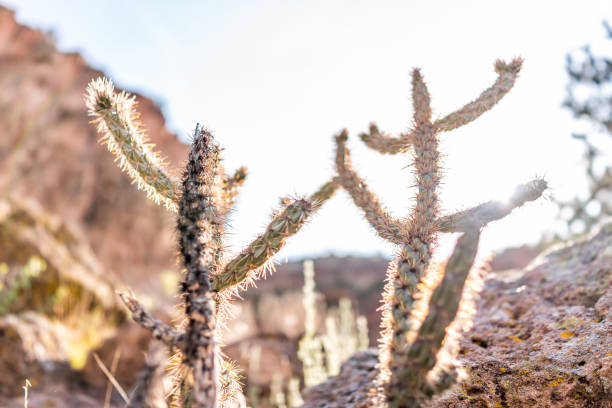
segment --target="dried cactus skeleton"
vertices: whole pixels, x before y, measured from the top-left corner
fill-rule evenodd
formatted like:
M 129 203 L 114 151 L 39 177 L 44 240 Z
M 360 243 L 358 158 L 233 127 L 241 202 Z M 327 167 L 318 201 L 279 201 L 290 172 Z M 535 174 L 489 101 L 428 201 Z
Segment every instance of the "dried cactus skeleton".
M 457 373 L 447 357 L 445 362 L 440 353 L 447 335 L 447 328 L 456 317 L 465 281 L 475 260 L 481 228 L 490 222 L 501 218 L 526 202 L 537 199 L 546 188 L 546 181 L 538 179 L 519 187 L 508 203 L 488 202 L 472 209 L 440 217 L 437 189 L 440 182 L 438 136 L 443 131 L 449 131 L 473 121 L 496 104 L 513 86 L 522 65 L 522 59 L 515 59 L 508 64 L 498 60 L 494 65 L 499 78 L 476 99 L 455 112 L 437 120 L 432 120 L 429 93 L 420 71 L 416 68 L 412 73 L 412 95 L 414 111 L 414 128 L 395 137 L 380 132 L 375 124 L 371 124 L 369 132 L 359 135 L 367 146 L 383 154 L 412 152 L 417 186 L 416 203 L 410 216 L 404 219 L 394 218 L 383 206 L 364 181 L 352 168 L 347 147 L 348 132 L 344 130 L 336 136 L 336 167 L 340 184 L 350 195 L 379 236 L 399 246 L 396 258 L 389 266 L 383 300 L 383 318 L 379 357 L 379 388 L 374 398 L 381 405 L 392 407 L 417 407 L 433 395 L 447 388 L 454 382 Z M 447 264 L 443 279 L 431 295 L 424 311 L 417 312 L 416 301 L 426 297 L 428 275 L 434 269 L 430 263 L 437 232 L 463 232 Z
M 246 177 L 246 170 L 242 167 L 232 176 L 227 175 L 221 165 L 220 149 L 209 132 L 197 126 L 181 184 L 169 172 L 164 163 L 147 142 L 134 108 L 134 98 L 125 93 L 115 93 L 112 83 L 105 79 L 98 79 L 91 82 L 87 90 L 86 103 L 97 127 L 110 151 L 115 154 L 120 165 L 152 200 L 178 213 L 179 244 L 185 270 L 180 289 L 185 305 L 185 319 L 180 328 L 171 327 L 154 318 L 131 294 L 121 293 L 120 297 L 132 313 L 133 319 L 144 327 L 152 331 L 154 337 L 182 354 L 184 363 L 189 367 L 193 384 L 188 392 L 194 407 L 230 406 L 239 387 L 236 381 L 237 375 L 227 372 L 233 370 L 233 364 L 224 361 L 219 349 L 221 329 L 228 312 L 229 303 L 239 290 L 243 290 L 273 267 L 269 259 L 283 247 L 287 238 L 297 233 L 311 215 L 334 194 L 337 184 L 333 181 L 324 184 L 312 197 L 294 200 L 283 199 L 281 209 L 274 215 L 265 232 L 232 259 L 227 259 L 223 241 L 225 224 L 239 189 Z
M 412 72 L 414 128 L 396 137 L 381 132 L 373 123 L 368 133 L 360 135 L 367 146 L 383 154 L 412 153 L 416 175 L 416 204 L 409 218 L 393 218 L 351 166 L 347 142 L 348 134 L 345 130 L 335 137 L 337 175 L 307 199 L 282 200 L 282 207 L 273 217 L 265 232 L 232 259 L 227 258 L 223 241 L 225 225 L 239 188 L 246 178 L 246 171 L 243 167 L 230 177 L 221 166 L 220 149 L 209 132 L 197 126 L 181 183 L 171 175 L 165 164 L 147 143 L 134 108 L 134 98 L 124 93 L 115 93 L 111 82 L 103 78 L 92 81 L 87 89 L 86 103 L 108 148 L 117 158 L 121 166 L 150 198 L 178 214 L 179 245 L 186 273 L 180 288 L 185 306 L 185 320 L 178 328 L 168 326 L 155 318 L 130 294 L 119 294 L 137 323 L 152 331 L 154 337 L 180 353 L 189 372 L 181 380 L 190 377 L 189 398 L 195 407 L 228 406 L 239 387 L 231 363 L 224 360 L 219 350 L 221 329 L 227 316 L 228 300 L 266 272 L 271 257 L 281 249 L 287 238 L 297 233 L 306 221 L 341 185 L 363 211 L 366 219 L 381 237 L 399 246 L 398 257 L 390 264 L 383 299 L 383 326 L 379 356 L 380 376 L 373 400 L 393 408 L 419 406 L 432 395 L 445 389 L 455 381 L 456 371 L 453 365 L 441 358 L 448 327 L 456 317 L 464 286 L 476 255 L 481 228 L 490 222 L 501 218 L 526 202 L 537 199 L 546 188 L 546 182 L 538 179 L 520 187 L 508 202 L 489 202 L 468 210 L 440 217 L 437 189 L 440 182 L 438 135 L 469 123 L 494 106 L 512 87 L 521 68 L 522 60 L 517 58 L 509 63 L 496 61 L 497 81 L 475 100 L 457 111 L 437 120 L 432 120 L 429 93 L 419 69 Z M 439 232 L 458 232 L 462 233 L 446 266 L 443 279 L 436 289 L 424 296 L 431 269 L 432 248 Z M 427 299 L 426 311 L 416 312 L 418 299 Z M 186 405 L 181 386 L 173 401 Z

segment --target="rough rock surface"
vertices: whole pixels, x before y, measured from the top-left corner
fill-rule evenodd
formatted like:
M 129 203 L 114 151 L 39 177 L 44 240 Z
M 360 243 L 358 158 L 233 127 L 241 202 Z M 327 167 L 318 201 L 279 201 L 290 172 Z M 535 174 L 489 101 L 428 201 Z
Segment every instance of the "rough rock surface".
M 430 403 L 430 407 L 612 407 L 612 224 L 603 227 L 594 235 L 586 239 L 549 250 L 535 260 L 526 269 L 495 272 L 489 275 L 477 304 L 473 330 L 463 335 L 459 361 L 467 372 L 467 379 Z M 306 407 L 371 407 L 368 397 L 376 371 L 377 356 L 375 349 L 356 355 L 344 365 L 340 375 L 306 391 L 304 398 Z
M 56 50 L 49 36 L 37 30 L 17 24 L 13 12 L 0 6 L 0 130 L 0 195 L 13 194 L 36 199 L 46 210 L 83 231 L 105 270 L 137 289 L 144 284 L 155 284 L 161 271 L 175 267 L 175 249 L 173 235 L 173 218 L 167 211 L 148 200 L 117 167 L 112 156 L 98 143 L 99 137 L 90 122 L 82 96 L 89 81 L 104 74 L 89 67 L 78 53 L 63 53 Z M 165 128 L 164 119 L 158 107 L 149 99 L 137 96 L 138 108 L 151 140 L 173 165 L 180 165 L 186 156 L 187 147 Z

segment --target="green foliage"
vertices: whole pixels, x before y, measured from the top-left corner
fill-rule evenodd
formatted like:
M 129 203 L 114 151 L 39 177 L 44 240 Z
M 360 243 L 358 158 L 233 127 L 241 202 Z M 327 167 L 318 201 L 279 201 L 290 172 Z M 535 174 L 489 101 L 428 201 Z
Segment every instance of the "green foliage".
M 10 312 L 12 307 L 18 298 L 20 294 L 30 289 L 32 279 L 37 277 L 47 269 L 47 265 L 45 261 L 38 256 L 31 256 L 25 265 L 14 273 L 9 276 L 9 267 L 5 262 L 0 263 L 0 316 L 4 315 Z

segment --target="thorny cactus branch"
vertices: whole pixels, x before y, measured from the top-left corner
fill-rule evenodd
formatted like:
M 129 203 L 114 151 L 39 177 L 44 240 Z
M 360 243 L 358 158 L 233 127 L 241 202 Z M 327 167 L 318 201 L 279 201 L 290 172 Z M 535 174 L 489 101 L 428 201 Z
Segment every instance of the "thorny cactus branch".
M 515 58 L 509 63 L 499 60 L 495 62 L 495 70 L 499 77 L 492 86 L 481 93 L 479 97 L 458 110 L 433 123 L 439 131 L 450 131 L 471 122 L 490 109 L 502 99 L 512 88 L 517 78 L 523 63 L 523 58 Z
M 425 395 L 430 387 L 426 381 L 428 372 L 433 368 L 437 361 L 437 355 L 447 334 L 446 329 L 455 318 L 458 310 L 464 284 L 471 269 L 477 253 L 480 230 L 474 229 L 463 234 L 459 239 L 453 253 L 447 263 L 443 280 L 434 291 L 429 303 L 429 312 L 419 329 L 417 338 L 408 350 L 407 355 L 409 364 L 402 369 L 402 374 L 405 379 L 404 383 L 411 384 L 411 391 L 405 394 L 405 398 L 410 399 L 410 394 L 414 395 L 416 390 Z
M 118 295 L 131 313 L 132 319 L 142 327 L 150 331 L 151 331 L 153 338 L 162 342 L 171 348 L 177 347 L 182 350 L 185 346 L 185 334 L 182 332 L 169 326 L 152 316 L 137 299 L 134 298 L 131 294 L 119 292 Z
M 346 146 L 347 131 L 335 137 L 337 146 L 336 161 L 339 183 L 348 191 L 356 205 L 364 211 L 365 217 L 380 235 L 400 247 L 396 259 L 389 265 L 383 298 L 381 344 L 379 354 L 378 400 L 383 405 L 393 408 L 420 407 L 428 397 L 449 387 L 455 380 L 457 374 L 454 366 L 444 359 L 452 360 L 454 352 L 450 346 L 445 348 L 445 353 L 439 353 L 447 335 L 447 329 L 456 316 L 466 279 L 475 259 L 481 228 L 490 222 L 502 218 L 518 207 L 541 196 L 546 187 L 546 182 L 539 179 L 518 187 L 511 199 L 504 203 L 492 201 L 462 212 L 439 218 L 438 186 L 441 178 L 439 165 L 438 136 L 440 132 L 454 129 L 472 121 L 491 108 L 511 89 L 520 71 L 522 60 L 518 58 L 507 64 L 501 61 L 496 61 L 497 81 L 474 101 L 455 112 L 432 123 L 429 93 L 419 69 L 412 70 L 413 128 L 396 138 L 381 134 L 375 124 L 370 125 L 370 132 L 360 136 L 368 146 L 381 153 L 392 154 L 411 151 L 413 157 L 417 190 L 416 203 L 408 219 L 392 219 L 356 172 L 351 167 Z M 463 232 L 447 265 L 443 280 L 432 293 L 437 268 L 430 265 L 433 245 L 439 232 Z
M 241 385 L 233 363 L 224 359 L 219 349 L 219 336 L 228 312 L 229 300 L 252 280 L 264 272 L 270 257 L 280 250 L 288 237 L 295 234 L 304 224 L 310 215 L 333 195 L 339 184 L 337 178 L 329 181 L 307 199 L 283 200 L 283 207 L 274 217 L 265 232 L 232 261 L 225 262 L 224 229 L 238 192 L 247 175 L 246 168 L 240 168 L 232 175 L 226 174 L 220 159 L 221 148 L 214 142 L 211 134 L 197 126 L 181 184 L 168 174 L 163 162 L 147 143 L 137 119 L 138 115 L 134 108 L 134 98 L 125 93 L 116 94 L 110 80 L 98 79 L 91 82 L 87 90 L 86 101 L 97 128 L 112 153 L 116 155 L 120 165 L 153 200 L 178 213 L 179 246 L 186 271 L 180 287 L 185 307 L 185 318 L 178 330 L 156 319 L 130 294 L 120 294 L 121 299 L 131 311 L 136 322 L 153 332 L 153 337 L 180 351 L 172 361 L 181 362 L 174 371 L 178 387 L 173 394 L 172 401 L 193 401 L 193 408 L 226 407 L 235 401 Z
M 215 354 L 218 346 L 215 338 L 216 322 L 216 308 L 212 290 L 211 275 L 215 273 L 218 266 L 215 254 L 218 247 L 217 243 L 211 243 L 218 230 L 218 225 L 222 222 L 218 217 L 214 199 L 216 170 L 220 160 L 218 147 L 214 142 L 212 135 L 198 126 L 195 131 L 194 138 L 183 177 L 182 189 L 177 226 L 179 233 L 179 244 L 186 271 L 184 280 L 180 286 L 185 302 L 185 312 L 188 322 L 186 330 L 187 344 L 183 351 L 185 360 L 192 368 L 194 381 L 192 395 L 196 408 L 215 408 L 217 404 L 217 392 L 218 370 Z
M 423 125 L 429 125 L 431 121 L 431 115 L 430 96 L 427 88 L 419 69 L 414 69 L 412 73 L 412 93 L 414 117 L 414 121 L 417 128 Z
M 346 145 L 348 137 L 348 132 L 344 129 L 340 134 L 335 137 L 336 145 L 336 158 L 335 163 L 339 181 L 343 187 L 351 196 L 356 206 L 362 209 L 366 219 L 376 231 L 380 237 L 396 244 L 400 245 L 408 239 L 405 223 L 399 220 L 394 219 L 381 204 L 375 194 L 370 191 L 367 185 L 352 168 L 349 151 Z
M 309 216 L 313 213 L 328 199 L 334 194 L 337 183 L 333 181 L 324 184 L 320 189 L 307 199 L 300 199 L 289 202 L 285 201 L 282 208 L 272 219 L 268 225 L 265 232 L 256 238 L 251 244 L 228 263 L 223 270 L 213 278 L 214 282 L 213 289 L 218 292 L 234 285 L 241 285 L 246 286 L 259 276 L 258 268 L 264 267 L 271 257 L 275 254 L 284 246 L 286 239 L 298 232 L 306 222 Z
M 364 143 L 370 148 L 384 154 L 395 154 L 408 152 L 411 148 L 413 141 L 413 136 L 412 132 L 403 133 L 397 138 L 385 133 L 381 133 L 375 123 L 371 123 L 369 127 L 369 132 L 360 133 L 359 136 Z
M 240 188 L 246 180 L 248 173 L 246 167 L 241 167 L 236 170 L 232 176 L 224 175 L 222 182 L 222 190 L 220 195 L 222 199 L 222 203 L 221 207 L 222 212 L 227 213 L 232 207 L 237 197 Z
M 161 348 L 159 343 L 155 342 L 150 342 L 149 351 L 146 356 L 144 366 L 139 373 L 131 393 L 129 401 L 125 408 L 148 408 L 157 406 L 155 399 L 157 393 L 158 395 L 163 388 L 163 379 L 161 371 L 163 371 L 163 360 L 165 360 L 165 354 Z
M 522 58 L 517 58 L 508 63 L 498 60 L 495 64 L 495 69 L 498 74 L 498 78 L 492 86 L 481 93 L 479 97 L 458 110 L 434 122 L 437 131 L 449 131 L 473 121 L 496 104 L 513 86 L 523 62 Z M 364 132 L 359 135 L 363 142 L 372 149 L 384 154 L 395 154 L 409 152 L 414 141 L 416 129 L 412 129 L 395 137 L 385 133 L 381 133 L 376 124 L 371 123 L 368 132 Z M 413 73 L 413 102 L 415 123 L 422 112 L 428 119 L 432 116 L 429 108 L 420 113 L 416 112 L 429 104 L 429 95 L 425 87 L 415 86 L 415 76 L 420 76 L 419 70 L 415 69 Z M 423 101 L 418 100 L 423 97 Z
M 148 197 L 157 203 L 161 203 L 167 208 L 176 212 L 179 193 L 176 180 L 170 176 L 162 159 L 153 149 L 153 145 L 149 144 L 138 119 L 139 115 L 135 110 L 135 98 L 124 92 L 116 94 L 112 82 L 105 78 L 99 78 L 90 82 L 86 92 L 86 104 L 89 110 L 89 115 L 95 118 L 91 121 L 97 126 L 98 133 L 102 135 L 101 142 L 105 143 L 109 151 L 115 155 L 121 169 L 127 173 L 137 185 L 139 189 L 144 190 Z
M 439 218 L 437 222 L 439 231 L 448 233 L 457 232 L 466 232 L 475 228 L 481 228 L 485 226 L 489 223 L 503 218 L 509 214 L 515 209 L 530 201 L 538 199 L 547 188 L 547 184 L 545 180 L 541 179 L 535 179 L 528 183 L 518 186 L 510 199 L 506 202 L 492 201 L 479 205 L 473 208 Z

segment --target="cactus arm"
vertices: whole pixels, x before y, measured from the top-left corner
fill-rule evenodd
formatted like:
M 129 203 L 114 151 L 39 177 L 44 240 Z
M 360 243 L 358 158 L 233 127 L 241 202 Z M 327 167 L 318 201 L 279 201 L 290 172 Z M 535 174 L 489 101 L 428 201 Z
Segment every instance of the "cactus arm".
M 264 233 L 257 237 L 253 242 L 226 265 L 222 272 L 213 277 L 213 289 L 218 292 L 231 286 L 250 282 L 258 275 L 251 272 L 266 265 L 267 261 L 285 245 L 286 239 L 298 232 L 312 214 L 328 199 L 333 195 L 337 186 L 336 180 L 325 184 L 308 199 L 299 199 L 286 204 L 271 220 Z
M 467 210 L 459 212 L 439 218 L 437 222 L 438 228 L 440 232 L 466 232 L 475 228 L 481 228 L 485 226 L 489 223 L 500 219 L 508 215 L 515 209 L 530 201 L 533 201 L 539 198 L 547 188 L 547 182 L 541 179 L 535 179 L 528 183 L 518 186 L 512 196 L 507 202 L 493 201 L 488 202 Z
M 138 374 L 130 395 L 129 403 L 124 408 L 146 408 L 156 406 L 156 399 L 158 403 L 159 396 L 156 398 L 156 394 L 159 394 L 158 390 L 162 389 L 164 377 L 163 372 L 164 361 L 166 356 L 162 349 L 163 347 L 159 342 L 150 342 L 149 346 L 149 350 L 145 358 L 145 364 Z
M 413 118 L 416 126 L 431 125 L 431 104 L 429 92 L 419 69 L 415 68 L 412 72 L 412 87 L 413 113 Z
M 480 233 L 479 229 L 473 229 L 463 234 L 459 239 L 452 254 L 447 263 L 443 280 L 434 291 L 429 303 L 429 312 L 418 332 L 418 336 L 409 349 L 407 355 L 409 363 L 405 368 L 405 375 L 409 376 L 411 385 L 425 394 L 429 385 L 425 382 L 428 373 L 436 363 L 436 357 L 442 346 L 443 340 L 447 334 L 446 329 L 455 318 L 458 310 L 464 285 L 476 257 Z
M 412 132 L 402 133 L 398 138 L 385 133 L 381 133 L 375 123 L 371 123 L 369 127 L 369 132 L 360 133 L 359 136 L 364 143 L 370 148 L 384 154 L 395 154 L 407 152 L 410 150 L 412 142 L 413 136 Z
M 145 191 L 148 197 L 158 204 L 163 204 L 167 209 L 176 212 L 178 199 L 178 186 L 175 180 L 169 175 L 164 162 L 158 154 L 152 150 L 153 145 L 149 144 L 138 119 L 138 115 L 134 108 L 135 101 L 134 97 L 124 92 L 117 94 L 111 81 L 105 78 L 98 78 L 89 83 L 86 93 L 86 104 L 89 110 L 89 115 L 93 117 L 93 121 L 97 126 L 97 131 L 102 135 L 101 142 L 106 144 L 109 151 L 116 156 L 120 168 L 128 174 L 141 190 Z
M 299 231 L 315 208 L 312 202 L 305 199 L 300 199 L 294 201 L 287 205 L 274 217 L 267 227 L 265 232 L 259 236 L 245 249 L 227 264 L 222 272 L 214 277 L 214 291 L 220 291 L 230 286 L 238 284 L 248 277 L 250 272 L 262 266 L 276 253 L 284 246 L 286 239 Z
M 235 171 L 233 175 L 230 176 L 226 174 L 222 166 L 220 164 L 217 170 L 218 175 L 215 181 L 216 185 L 216 195 L 215 199 L 218 210 L 218 215 L 226 220 L 228 214 L 232 209 L 237 198 L 240 188 L 246 179 L 248 173 L 246 167 L 241 167 Z
M 332 197 L 340 184 L 339 178 L 335 177 L 330 181 L 324 184 L 314 193 L 309 197 L 309 201 L 315 203 L 315 205 L 319 206 Z
M 335 137 L 336 145 L 336 168 L 338 175 L 338 179 L 342 186 L 350 195 L 356 205 L 361 208 L 367 220 L 381 238 L 400 245 L 408 239 L 405 224 L 399 220 L 395 219 L 387 212 L 379 201 L 376 195 L 369 190 L 367 185 L 353 169 L 351 165 L 349 153 L 346 143 L 348 136 L 347 130 L 343 130 L 340 134 Z
M 414 129 L 408 131 L 399 135 L 399 137 L 394 137 L 385 133 L 381 133 L 376 124 L 372 122 L 369 127 L 369 132 L 360 133 L 359 136 L 366 145 L 372 149 L 384 154 L 394 154 L 409 152 L 414 141 Z M 415 122 L 421 118 L 429 121 L 431 116 L 430 99 L 428 91 L 421 77 L 421 82 L 413 83 L 412 93 Z M 420 76 L 419 71 L 415 69 L 412 74 Z
M 147 330 L 151 331 L 153 338 L 162 342 L 169 347 L 183 349 L 185 345 L 185 334 L 169 326 L 152 316 L 137 299 L 128 293 L 120 292 L 117 294 L 130 311 L 134 321 Z
M 246 167 L 241 167 L 235 171 L 235 173 L 231 177 L 227 177 L 224 181 L 224 192 L 229 196 L 233 198 L 237 195 L 239 187 L 243 184 L 247 177 L 248 172 Z
M 462 107 L 458 110 L 433 123 L 441 131 L 450 131 L 471 122 L 490 109 L 511 90 L 517 78 L 521 68 L 523 60 L 520 58 L 515 58 L 509 63 L 499 60 L 495 62 L 495 70 L 498 75 L 497 79 L 491 87 L 482 92 L 478 98 Z

